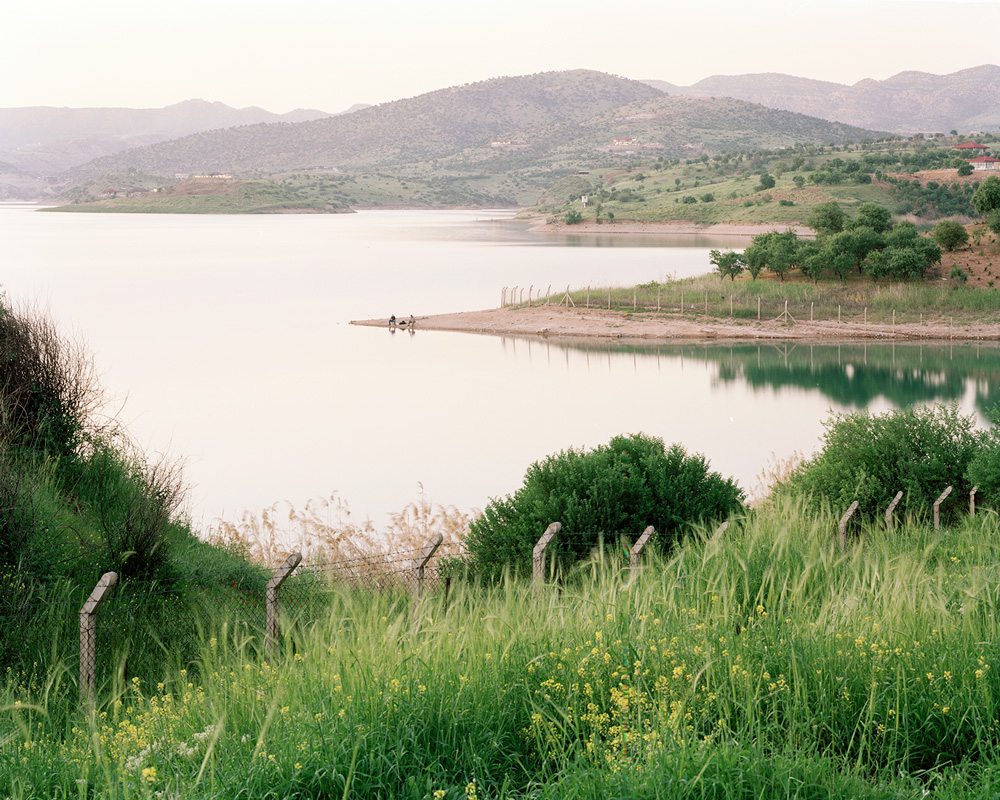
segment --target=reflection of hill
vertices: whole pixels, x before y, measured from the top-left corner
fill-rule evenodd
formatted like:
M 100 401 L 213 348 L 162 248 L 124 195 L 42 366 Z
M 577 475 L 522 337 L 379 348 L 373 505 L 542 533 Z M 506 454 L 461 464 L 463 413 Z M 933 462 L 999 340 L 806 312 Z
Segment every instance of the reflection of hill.
M 968 390 L 973 393 L 976 408 L 982 413 L 1000 401 L 1000 346 L 994 344 L 974 345 L 867 344 L 863 343 L 833 344 L 776 343 L 758 344 L 691 344 L 685 345 L 561 340 L 556 346 L 586 353 L 628 354 L 638 358 L 681 358 L 715 365 L 719 384 L 741 383 L 756 391 L 795 388 L 818 391 L 833 403 L 852 408 L 864 408 L 880 398 L 895 406 L 937 402 L 958 402 Z

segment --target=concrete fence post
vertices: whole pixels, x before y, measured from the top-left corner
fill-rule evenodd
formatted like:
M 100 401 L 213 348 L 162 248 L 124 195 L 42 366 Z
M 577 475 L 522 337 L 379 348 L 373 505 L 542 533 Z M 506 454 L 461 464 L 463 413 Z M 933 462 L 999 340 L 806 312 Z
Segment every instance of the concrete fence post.
M 653 526 L 648 526 L 640 536 L 630 550 L 629 557 L 629 565 L 630 571 L 635 571 L 639 565 L 639 558 L 642 551 L 655 530 Z
M 96 702 L 96 615 L 111 589 L 119 580 L 116 572 L 107 572 L 101 578 L 80 611 L 80 687 L 81 699 L 85 699 L 92 708 Z
M 416 592 L 418 595 L 422 592 L 425 574 L 425 567 L 443 541 L 443 535 L 438 533 L 430 543 L 423 549 L 418 557 L 413 560 L 413 569 L 416 580 Z
M 544 568 L 545 552 L 551 541 L 561 530 L 561 523 L 557 522 L 553 522 L 548 527 L 536 544 L 533 549 L 533 594 L 537 594 L 538 590 L 544 579 Z
M 933 508 L 934 528 L 937 532 L 940 528 L 940 504 L 949 496 L 952 491 L 953 486 L 948 486 L 933 504 Z
M 885 518 L 887 529 L 892 530 L 893 522 L 893 513 L 903 495 L 903 491 L 899 490 L 887 508 L 885 514 Z
M 845 553 L 847 545 L 847 534 L 846 530 L 848 521 L 855 512 L 860 502 L 854 501 L 842 517 L 839 523 L 839 535 L 841 551 Z
M 978 489 L 978 485 L 975 485 L 970 492 L 970 498 L 969 502 L 970 510 L 970 516 L 975 517 L 975 495 Z
M 266 587 L 266 612 L 265 653 L 267 658 L 273 661 L 277 659 L 279 644 L 279 626 L 278 622 L 279 602 L 279 589 L 282 584 L 300 563 L 302 559 L 301 553 L 292 553 L 275 572 Z

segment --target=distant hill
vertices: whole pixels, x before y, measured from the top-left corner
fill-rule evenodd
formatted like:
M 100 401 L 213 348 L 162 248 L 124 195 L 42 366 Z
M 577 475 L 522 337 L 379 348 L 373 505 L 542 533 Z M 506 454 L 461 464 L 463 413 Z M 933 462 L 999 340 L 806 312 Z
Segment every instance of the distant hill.
M 37 107 L 0 109 L 0 161 L 8 162 L 21 171 L 45 174 L 54 174 L 104 155 L 113 154 L 129 148 L 155 143 L 202 131 L 236 126 L 278 122 L 295 123 L 333 116 L 326 112 L 310 109 L 301 109 L 279 115 L 256 107 L 236 109 L 219 102 L 189 100 L 159 109 Z
M 903 72 L 883 81 L 867 79 L 852 86 L 773 73 L 710 77 L 684 88 L 655 79 L 643 82 L 668 94 L 698 97 L 729 97 L 863 127 L 902 133 L 958 131 L 962 133 L 1000 129 L 1000 66 L 984 65 L 945 75 L 937 75 L 913 71 Z
M 291 125 L 259 125 L 205 132 L 97 160 L 73 172 L 77 177 L 132 168 L 151 173 L 280 171 L 319 167 L 351 168 L 428 161 L 539 126 L 582 123 L 593 116 L 638 100 L 659 96 L 660 92 L 642 83 L 584 70 L 495 79 L 441 90 L 356 111 L 352 114 Z
M 327 199 L 318 201 L 304 197 L 294 189 L 263 180 L 243 181 L 220 176 L 189 179 L 171 186 L 148 189 L 133 186 L 123 189 L 109 189 L 101 193 L 100 199 L 63 206 L 46 210 L 65 212 L 224 214 L 277 213 L 342 213 L 351 211 L 346 206 Z
M 628 146 L 615 146 L 615 140 L 636 141 L 635 152 L 672 157 L 741 148 L 783 146 L 799 141 L 837 142 L 877 135 L 871 131 L 732 100 L 685 99 L 668 96 L 645 84 L 591 71 L 580 70 L 495 79 L 446 89 L 361 110 L 350 115 L 291 125 L 257 125 L 207 132 L 102 158 L 73 170 L 73 178 L 83 180 L 105 172 L 132 170 L 159 175 L 198 172 L 222 172 L 247 175 L 319 169 L 359 172 L 424 163 L 434 168 L 476 169 L 498 174 L 521 169 L 574 169 L 627 152 Z

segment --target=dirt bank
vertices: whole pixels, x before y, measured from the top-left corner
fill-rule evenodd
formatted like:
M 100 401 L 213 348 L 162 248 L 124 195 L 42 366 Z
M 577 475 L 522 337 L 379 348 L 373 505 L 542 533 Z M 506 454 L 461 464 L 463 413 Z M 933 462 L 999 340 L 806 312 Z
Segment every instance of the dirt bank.
M 415 330 L 438 330 L 476 333 L 533 335 L 547 337 L 576 337 L 663 340 L 679 339 L 690 340 L 835 340 L 864 339 L 893 340 L 944 340 L 965 341 L 1000 340 L 1000 322 L 949 325 L 948 321 L 890 325 L 884 324 L 827 321 L 787 323 L 773 320 L 753 321 L 706 318 L 688 314 L 631 314 L 627 312 L 548 305 L 539 305 L 534 307 L 508 308 L 418 317 Z M 351 321 L 354 325 L 388 327 L 388 319 Z
M 781 223 L 721 223 L 708 225 L 687 221 L 640 222 L 627 220 L 598 224 L 591 219 L 572 225 L 566 225 L 562 223 L 547 223 L 542 217 L 532 221 L 531 231 L 540 233 L 579 234 L 623 234 L 678 235 L 733 236 L 750 237 L 773 230 L 784 231 L 790 228 L 803 238 L 814 238 L 815 232 L 804 225 Z

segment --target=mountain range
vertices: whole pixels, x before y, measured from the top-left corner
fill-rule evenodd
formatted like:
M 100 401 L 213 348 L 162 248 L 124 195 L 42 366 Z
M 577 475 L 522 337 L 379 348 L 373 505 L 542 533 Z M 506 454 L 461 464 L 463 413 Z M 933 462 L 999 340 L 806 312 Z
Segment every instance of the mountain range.
M 358 171 L 408 164 L 448 162 L 449 167 L 495 173 L 528 168 L 582 168 L 616 147 L 658 156 L 673 157 L 742 148 L 782 146 L 799 141 L 841 141 L 877 135 L 872 131 L 807 117 L 737 100 L 671 97 L 643 83 L 588 70 L 577 70 L 495 79 L 447 89 L 363 109 L 347 115 L 288 125 L 266 124 L 203 132 L 101 158 L 71 170 L 73 180 L 89 179 L 104 173 L 129 170 L 159 175 L 196 172 L 259 174 L 315 169 Z
M 961 134 L 1000 129 L 1000 66 L 984 65 L 945 75 L 913 71 L 902 72 L 885 80 L 864 79 L 852 86 L 776 73 L 750 74 L 730 76 L 716 75 L 686 87 L 659 80 L 647 80 L 643 82 L 668 94 L 695 97 L 729 97 L 861 127 L 909 134 L 957 131 Z
M 0 109 L 0 162 L 5 162 L 6 170 L 42 174 L 54 174 L 102 156 L 207 130 L 265 123 L 295 123 L 334 116 L 327 112 L 311 109 L 300 109 L 284 114 L 277 114 L 255 107 L 236 109 L 219 102 L 189 100 L 169 106 L 155 109 L 34 107 Z M 349 112 L 365 106 L 354 106 Z
M 419 193 L 437 203 L 521 202 L 559 177 L 576 171 L 622 163 L 622 159 L 694 158 L 737 150 L 774 149 L 802 142 L 827 144 L 881 137 L 888 131 L 1000 128 L 1000 67 L 985 66 L 942 77 L 907 71 L 885 81 L 863 81 L 851 86 L 774 74 L 712 77 L 686 88 L 660 81 L 637 81 L 584 69 L 486 80 L 373 106 L 357 106 L 339 115 L 308 109 L 277 115 L 258 108 L 234 109 L 223 104 L 192 100 L 161 109 L 0 109 L 0 199 L 33 199 L 65 192 L 76 200 L 118 185 L 162 185 L 179 174 L 222 173 L 258 178 L 302 172 L 370 180 L 363 188 L 343 186 L 342 203 L 364 203 L 377 177 L 379 202 L 407 202 Z

